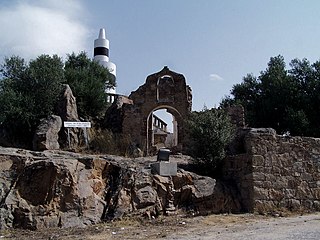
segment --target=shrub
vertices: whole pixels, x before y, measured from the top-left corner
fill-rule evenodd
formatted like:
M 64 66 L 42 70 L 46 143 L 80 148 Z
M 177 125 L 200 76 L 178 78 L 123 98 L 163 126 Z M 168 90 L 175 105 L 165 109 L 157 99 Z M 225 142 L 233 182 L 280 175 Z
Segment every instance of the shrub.
M 131 152 L 131 140 L 130 136 L 122 134 L 115 134 L 108 130 L 103 130 L 95 135 L 90 143 L 91 149 L 96 152 L 115 155 L 129 156 Z
M 199 112 L 193 112 L 187 122 L 187 125 L 190 139 L 189 148 L 189 153 L 194 159 L 196 165 L 199 169 L 201 173 L 212 176 L 217 174 L 217 170 L 218 171 L 225 156 L 225 150 L 228 144 L 229 144 L 234 133 L 234 127 L 230 121 L 229 117 L 223 110 L 219 109 L 210 109 L 210 110 L 206 108 Z

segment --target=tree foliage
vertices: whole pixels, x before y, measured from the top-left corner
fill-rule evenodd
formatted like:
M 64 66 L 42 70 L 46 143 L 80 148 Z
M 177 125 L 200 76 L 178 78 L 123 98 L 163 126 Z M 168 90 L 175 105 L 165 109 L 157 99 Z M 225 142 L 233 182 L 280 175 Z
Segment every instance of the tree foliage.
M 93 61 L 87 57 L 86 53 L 82 52 L 77 55 L 73 54 L 69 55 L 65 64 L 65 75 L 67 84 L 69 84 L 77 100 L 78 110 L 79 114 L 83 116 L 96 116 L 104 110 L 105 110 L 107 105 L 105 92 L 105 88 L 110 88 L 115 86 L 115 81 L 110 74 L 107 69 L 99 65 L 97 62 Z
M 206 108 L 199 112 L 192 112 L 187 124 L 189 130 L 189 134 L 191 139 L 189 148 L 191 156 L 193 156 L 197 165 L 201 170 L 205 174 L 210 175 L 214 175 L 217 169 L 220 165 L 225 156 L 225 150 L 227 146 L 230 142 L 233 135 L 234 129 L 227 114 L 223 110 L 219 109 L 210 109 L 206 109 Z
M 30 147 L 34 131 L 40 119 L 48 116 L 54 113 L 62 83 L 68 83 L 77 99 L 78 112 L 80 116 L 85 117 L 89 116 L 94 117 L 98 115 L 106 106 L 105 87 L 115 87 L 115 82 L 108 70 L 88 58 L 86 54 L 83 52 L 77 55 L 73 54 L 69 55 L 65 64 L 57 55 L 42 55 L 35 59 L 27 62 L 22 58 L 15 56 L 4 59 L 4 63 L 0 69 L 1 76 L 0 81 L 0 127 L 5 130 L 6 135 L 10 137 L 9 141 L 24 147 Z
M 5 128 L 15 142 L 25 142 L 30 139 L 39 119 L 47 116 L 53 113 L 56 102 L 58 97 L 57 93 L 60 88 L 60 84 L 64 81 L 63 66 L 62 60 L 56 55 L 51 56 L 45 55 L 41 55 L 36 59 L 30 61 L 28 65 L 22 58 L 15 56 L 5 59 L 1 71 L 3 77 L 0 83 L 0 122 L 2 127 Z
M 312 64 L 306 59 L 295 59 L 290 62 L 288 71 L 283 57 L 279 55 L 275 57 L 271 57 L 266 70 L 261 72 L 258 78 L 249 73 L 240 84 L 235 84 L 231 91 L 232 97 L 228 97 L 222 101 L 221 106 L 239 103 L 244 106 L 246 114 L 246 120 L 250 127 L 270 127 L 275 129 L 279 133 L 283 133 L 289 131 L 291 135 L 320 136 L 320 127 L 319 129 L 320 116 L 319 112 L 320 108 L 320 60 Z

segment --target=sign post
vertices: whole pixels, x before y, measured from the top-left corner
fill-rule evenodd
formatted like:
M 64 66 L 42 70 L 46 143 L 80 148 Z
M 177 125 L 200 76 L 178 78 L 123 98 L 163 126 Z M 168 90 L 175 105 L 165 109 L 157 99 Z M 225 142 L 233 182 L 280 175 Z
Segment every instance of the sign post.
M 69 128 L 83 128 L 84 130 L 84 134 L 85 142 L 88 149 L 89 147 L 89 141 L 87 132 L 87 128 L 90 128 L 91 126 L 91 122 L 73 122 L 65 121 L 64 123 L 64 127 L 67 128 L 68 134 L 68 140 L 69 148 L 71 148 L 70 132 Z

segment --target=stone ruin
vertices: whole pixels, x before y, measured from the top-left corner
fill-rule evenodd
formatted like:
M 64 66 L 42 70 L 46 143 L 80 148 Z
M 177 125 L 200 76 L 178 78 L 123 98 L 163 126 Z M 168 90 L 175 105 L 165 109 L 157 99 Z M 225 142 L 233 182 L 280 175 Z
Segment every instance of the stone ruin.
M 184 121 L 191 112 L 192 104 L 192 92 L 190 87 L 186 83 L 185 77 L 181 74 L 171 71 L 166 65 L 161 71 L 148 76 L 145 83 L 127 97 L 123 96 L 119 96 L 113 104 L 108 110 L 104 122 L 105 126 L 115 132 L 130 135 L 134 146 L 140 148 L 147 154 L 151 153 L 152 149 L 155 144 L 154 127 L 154 119 L 158 122 L 160 129 L 165 124 L 154 116 L 153 112 L 160 109 L 166 109 L 168 113 L 172 114 L 174 120 L 173 121 L 175 141 L 175 147 L 181 151 L 186 140 L 186 135 L 184 125 Z
M 271 129 L 255 129 L 245 128 L 243 107 L 239 106 L 227 109 L 233 123 L 240 127 L 229 151 L 229 156 L 225 159 L 220 180 L 202 176 L 184 170 L 185 163 L 190 161 L 189 157 L 181 155 L 172 156 L 178 165 L 177 174 L 168 176 L 153 174 L 150 167 L 156 161 L 154 157 L 142 158 L 125 158 L 113 156 L 86 155 L 56 150 L 57 140 L 46 136 L 46 141 L 41 138 L 51 131 L 56 135 L 57 129 L 48 127 L 46 123 L 39 127 L 39 135 L 36 142 L 50 151 L 37 152 L 10 148 L 0 148 L 0 229 L 15 227 L 33 229 L 53 227 L 81 227 L 107 220 L 120 218 L 124 216 L 145 216 L 149 217 L 167 214 L 183 209 L 187 209 L 198 214 L 234 212 L 248 212 L 271 213 L 285 209 L 293 211 L 320 211 L 320 139 L 316 138 L 281 136 Z M 176 122 L 177 147 L 182 149 L 187 139 L 183 121 L 191 112 L 192 98 L 191 89 L 186 83 L 184 76 L 164 67 L 160 72 L 147 76 L 146 83 L 128 96 L 119 96 L 107 112 L 103 124 L 115 132 L 131 135 L 135 144 L 149 154 L 155 142 L 153 130 L 153 112 L 158 109 L 165 109 L 172 114 Z M 62 95 L 71 96 L 60 107 L 67 115 L 59 115 L 63 121 L 77 119 L 77 113 L 69 110 L 76 103 L 67 87 Z
M 148 76 L 145 83 L 136 90 L 132 92 L 129 96 L 115 95 L 115 100 L 111 106 L 107 109 L 103 125 L 114 133 L 122 133 L 126 138 L 131 140 L 131 145 L 130 147 L 132 156 L 153 155 L 160 147 L 168 147 L 175 152 L 182 152 L 187 140 L 185 125 L 185 120 L 188 119 L 192 106 L 192 92 L 190 87 L 186 83 L 185 77 L 181 74 L 171 71 L 166 65 L 161 71 Z M 72 93 L 71 88 L 67 85 L 63 85 L 63 89 L 60 94 L 59 101 L 55 110 L 57 116 L 51 116 L 47 119 L 42 119 L 42 123 L 38 128 L 35 134 L 33 144 L 33 150 L 75 149 L 79 148 L 81 144 L 79 137 L 83 135 L 81 129 L 73 128 L 67 132 L 62 123 L 65 121 L 80 121 L 77 111 L 76 100 Z M 230 107 L 226 109 L 230 116 L 233 123 L 239 127 L 244 127 L 244 109 L 240 106 L 235 107 Z M 167 131 L 167 123 L 157 116 L 154 112 L 161 109 L 165 109 L 173 118 L 173 127 L 172 132 Z M 57 118 L 57 121 L 49 120 Z

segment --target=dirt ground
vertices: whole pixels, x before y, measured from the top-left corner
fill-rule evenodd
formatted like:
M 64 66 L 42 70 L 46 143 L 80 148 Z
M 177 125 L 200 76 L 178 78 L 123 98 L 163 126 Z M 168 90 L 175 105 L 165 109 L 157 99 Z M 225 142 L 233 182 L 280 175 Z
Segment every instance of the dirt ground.
M 275 216 L 275 217 L 250 214 L 242 214 L 236 215 L 232 214 L 201 216 L 194 217 L 178 216 L 161 217 L 151 220 L 140 220 L 126 219 L 109 223 L 100 224 L 83 228 L 49 229 L 35 231 L 15 230 L 6 230 L 0 232 L 0 239 L 17 239 L 21 240 L 38 239 L 56 240 L 77 239 L 93 240 L 124 239 L 185 239 L 189 240 L 216 239 L 222 240 L 231 239 L 243 240 L 254 239 L 279 239 L 281 240 L 320 239 L 320 212 L 315 214 L 295 215 L 284 217 Z

